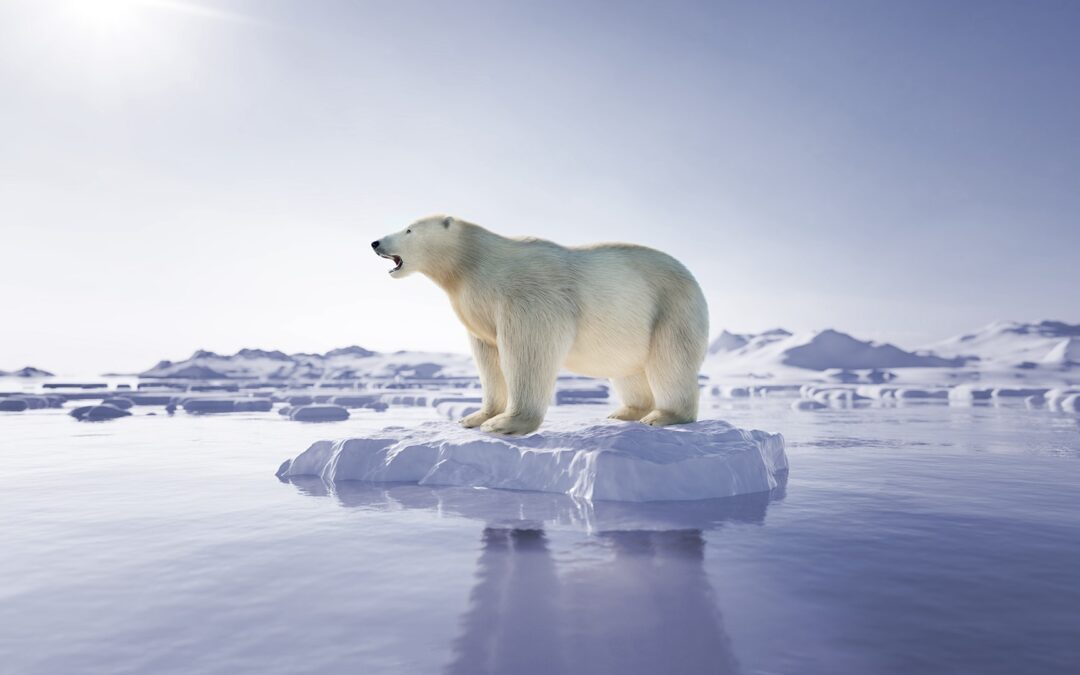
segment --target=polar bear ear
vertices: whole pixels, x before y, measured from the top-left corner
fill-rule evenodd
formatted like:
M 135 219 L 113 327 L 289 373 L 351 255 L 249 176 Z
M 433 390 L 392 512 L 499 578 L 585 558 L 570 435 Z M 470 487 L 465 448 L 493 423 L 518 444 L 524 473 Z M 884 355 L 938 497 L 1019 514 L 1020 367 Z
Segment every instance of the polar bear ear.
M 444 227 L 445 228 L 449 228 L 454 221 L 453 217 L 448 216 L 443 219 L 442 223 Z

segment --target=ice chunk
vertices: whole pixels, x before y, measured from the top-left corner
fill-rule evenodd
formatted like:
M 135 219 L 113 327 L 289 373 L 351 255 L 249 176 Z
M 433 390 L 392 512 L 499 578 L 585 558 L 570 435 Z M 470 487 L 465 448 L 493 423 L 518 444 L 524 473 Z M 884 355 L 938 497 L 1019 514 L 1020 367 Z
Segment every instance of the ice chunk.
M 1080 412 L 1080 394 L 1070 394 L 1062 399 L 1058 405 L 1062 411 L 1069 412 Z
M 316 404 L 312 405 L 305 405 L 289 408 L 287 414 L 293 421 L 310 422 L 325 422 L 342 421 L 348 419 L 350 415 L 349 411 L 344 407 L 336 405 L 324 404 Z
M 951 404 L 957 404 L 961 405 L 971 403 L 977 401 L 987 401 L 991 399 L 994 389 L 983 387 L 977 387 L 967 384 L 955 386 L 948 391 L 948 399 Z
M 1043 396 L 1049 389 L 1045 387 L 1037 388 L 1022 388 L 998 387 L 993 390 L 991 395 L 993 399 L 1008 398 L 1025 398 L 1031 396 Z
M 1045 393 L 1044 397 L 1047 408 L 1051 410 L 1063 410 L 1065 400 L 1074 395 L 1080 394 L 1080 390 L 1065 388 L 1056 388 L 1050 390 Z
M 709 499 L 771 490 L 777 486 L 777 476 L 788 468 L 782 435 L 739 429 L 719 419 L 661 428 L 623 422 L 583 423 L 547 423 L 541 432 L 522 437 L 504 437 L 462 428 L 446 422 L 431 422 L 412 429 L 390 427 L 367 437 L 317 442 L 278 469 L 278 477 L 317 476 L 328 482 L 356 480 L 479 487 L 560 493 L 586 499 L 645 502 L 652 501 Z
M 94 406 L 85 406 L 73 409 L 69 414 L 73 417 L 80 421 L 103 421 L 132 415 L 127 410 L 123 410 L 110 405 L 103 404 Z
M 575 383 L 559 386 L 555 394 L 555 405 L 567 405 L 597 403 L 604 403 L 608 400 L 609 392 L 607 385 L 601 384 L 592 384 Z
M 190 399 L 182 402 L 182 407 L 186 412 L 196 414 L 219 413 L 230 413 L 234 411 L 234 403 L 232 399 Z
M 819 410 L 829 408 L 826 404 L 813 399 L 800 399 L 792 402 L 791 409 L 797 411 L 806 411 Z
M 950 398 L 948 389 L 928 389 L 909 387 L 897 389 L 894 395 L 896 399 L 907 400 L 920 400 L 929 399 L 933 400 Z
M 195 414 L 246 412 L 267 412 L 271 410 L 273 404 L 271 400 L 258 398 L 246 399 L 191 398 L 183 401 L 182 406 L 186 412 Z
M 0 411 L 11 412 L 19 412 L 27 410 L 29 406 L 28 402 L 21 398 L 6 398 L 4 399 L 0 399 Z
M 381 402 L 379 394 L 362 394 L 360 395 L 338 395 L 330 397 L 326 402 L 331 404 L 348 408 L 365 408 Z
M 385 404 L 392 406 L 425 407 L 429 406 L 429 396 L 424 394 L 382 394 L 380 401 Z
M 0 410 L 17 411 L 28 409 L 38 409 L 58 407 L 62 406 L 62 400 L 55 397 L 34 395 L 21 395 L 2 399 L 7 402 L 6 407 L 0 407 Z
M 716 386 L 711 389 L 711 394 L 717 397 L 727 399 L 740 398 L 744 398 L 752 396 L 752 388 L 745 386 L 723 385 L 721 386 Z
M 134 406 L 134 402 L 131 398 L 117 396 L 105 399 L 102 403 L 124 410 L 128 410 Z

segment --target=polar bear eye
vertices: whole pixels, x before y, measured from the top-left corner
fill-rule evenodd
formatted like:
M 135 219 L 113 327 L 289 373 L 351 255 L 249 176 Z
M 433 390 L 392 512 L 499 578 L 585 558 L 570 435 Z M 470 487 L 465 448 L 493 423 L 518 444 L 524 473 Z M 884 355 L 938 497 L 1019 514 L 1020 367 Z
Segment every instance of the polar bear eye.
M 411 233 L 411 229 L 407 229 L 406 232 L 406 234 L 410 234 Z

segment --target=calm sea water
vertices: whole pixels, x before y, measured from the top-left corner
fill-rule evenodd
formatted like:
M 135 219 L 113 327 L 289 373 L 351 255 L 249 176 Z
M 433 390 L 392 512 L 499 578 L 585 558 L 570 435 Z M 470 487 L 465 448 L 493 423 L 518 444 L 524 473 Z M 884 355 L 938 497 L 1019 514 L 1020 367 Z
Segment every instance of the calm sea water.
M 273 475 L 279 463 L 317 439 L 432 418 L 427 409 L 358 414 L 349 422 L 311 427 L 260 414 L 211 417 L 140 415 L 103 424 L 81 424 L 54 410 L 0 415 L 0 673 L 347 673 L 1063 673 L 1080 671 L 1080 428 L 1077 417 L 1015 407 L 950 408 L 941 404 L 797 413 L 783 401 L 755 400 L 706 409 L 708 415 L 787 436 L 791 476 L 775 493 L 695 503 L 640 505 L 577 502 L 561 496 L 482 490 L 279 482 Z M 602 407 L 556 409 L 557 416 L 600 416 Z

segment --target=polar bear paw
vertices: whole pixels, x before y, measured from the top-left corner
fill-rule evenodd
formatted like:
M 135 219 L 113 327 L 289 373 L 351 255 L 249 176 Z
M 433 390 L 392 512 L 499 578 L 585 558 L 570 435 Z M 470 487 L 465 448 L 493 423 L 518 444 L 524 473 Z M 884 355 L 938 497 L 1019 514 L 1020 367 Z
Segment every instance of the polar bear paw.
M 485 422 L 497 414 L 498 413 L 481 410 L 464 417 L 458 421 L 464 428 L 474 428 L 480 426 Z
M 481 425 L 481 430 L 487 432 L 506 435 L 524 435 L 535 431 L 541 424 L 543 418 L 520 415 L 515 415 L 507 413 L 503 413 L 490 418 Z
M 608 416 L 611 419 L 626 421 L 639 421 L 649 413 L 648 409 L 635 408 L 627 406 L 622 406 Z
M 640 419 L 642 423 L 652 426 L 664 426 L 694 422 L 695 418 L 660 410 L 654 410 Z

